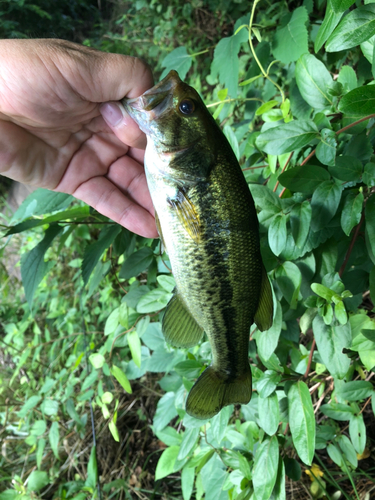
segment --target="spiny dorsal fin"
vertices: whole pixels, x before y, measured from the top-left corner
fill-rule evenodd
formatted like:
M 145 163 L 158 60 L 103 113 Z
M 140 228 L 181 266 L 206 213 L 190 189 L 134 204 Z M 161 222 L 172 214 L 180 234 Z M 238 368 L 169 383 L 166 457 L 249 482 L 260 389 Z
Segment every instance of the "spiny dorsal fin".
M 200 223 L 198 214 L 195 208 L 193 203 L 187 194 L 184 190 L 180 189 L 176 197 L 168 200 L 171 207 L 175 209 L 179 220 L 188 233 L 195 242 L 199 244 L 200 238 Z
M 264 331 L 269 329 L 272 325 L 273 317 L 273 302 L 271 286 L 265 269 L 263 266 L 262 273 L 262 277 L 260 297 L 258 308 L 254 318 L 256 324 L 260 331 Z
M 162 329 L 164 336 L 167 342 L 176 347 L 185 348 L 191 347 L 197 344 L 203 335 L 203 330 L 189 312 L 176 290 L 175 291 L 173 296 L 168 304 L 163 318 Z

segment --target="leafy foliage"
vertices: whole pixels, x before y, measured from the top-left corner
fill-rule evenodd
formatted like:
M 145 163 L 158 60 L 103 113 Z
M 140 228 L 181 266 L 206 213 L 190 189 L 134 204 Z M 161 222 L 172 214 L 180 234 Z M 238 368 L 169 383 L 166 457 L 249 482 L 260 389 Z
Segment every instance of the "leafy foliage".
M 151 391 L 159 396 L 153 414 L 144 415 L 140 406 L 138 416 L 158 439 L 157 486 L 181 471 L 180 499 L 284 499 L 286 482 L 300 480 L 302 468 L 311 476 L 311 496 L 332 498 L 338 489 L 348 498 L 359 498 L 355 480 L 363 472 L 371 479 L 375 469 L 365 461 L 373 444 L 375 341 L 375 196 L 373 39 L 375 22 L 374 4 L 348 1 L 306 2 L 293 8 L 286 3 L 254 1 L 251 13 L 246 2 L 205 3 L 209 16 L 220 13 L 218 24 L 202 39 L 193 34 L 199 5 L 141 1 L 121 6 L 129 11 L 119 15 L 117 27 L 133 19 L 120 38 L 111 32 L 101 48 L 127 52 L 134 32 L 149 37 L 144 49 L 133 43 L 135 54 L 146 56 L 160 70 L 179 69 L 199 90 L 223 127 L 239 159 L 259 214 L 262 257 L 274 290 L 275 315 L 272 327 L 264 333 L 251 328 L 249 349 L 254 389 L 251 402 L 239 408 L 227 407 L 207 422 L 194 419 L 185 413 L 186 394 L 212 357 L 207 339 L 189 349 L 176 349 L 166 344 L 161 329 L 162 314 L 174 287 L 167 255 L 161 255 L 160 243 L 131 234 L 70 198 L 40 190 L 28 198 L 4 230 L 4 243 L 15 237 L 23 239 L 21 270 L 27 301 L 3 284 L 2 322 L 4 333 L 0 351 L 10 358 L 1 374 L 0 398 L 8 408 L 0 411 L 0 421 L 7 434 L 25 437 L 16 454 L 33 467 L 10 469 L 5 459 L 0 459 L 0 471 L 10 480 L 0 498 L 35 498 L 48 484 L 56 488 L 57 498 L 76 499 L 95 498 L 100 465 L 95 446 L 86 453 L 87 475 L 58 480 L 72 456 L 70 436 L 82 439 L 89 430 L 89 405 L 105 424 L 111 445 L 121 439 L 121 421 L 133 403 L 138 386 L 155 377 Z M 126 480 L 105 485 L 109 498 L 137 483 Z M 232 32 L 222 37 L 222 22 L 230 7 L 235 20 Z M 324 467 L 329 457 L 336 467 L 334 475 Z M 341 482 L 348 478 L 351 491 L 347 494 Z M 206 39 L 215 33 L 215 48 Z M 146 20 L 152 33 L 144 31 Z

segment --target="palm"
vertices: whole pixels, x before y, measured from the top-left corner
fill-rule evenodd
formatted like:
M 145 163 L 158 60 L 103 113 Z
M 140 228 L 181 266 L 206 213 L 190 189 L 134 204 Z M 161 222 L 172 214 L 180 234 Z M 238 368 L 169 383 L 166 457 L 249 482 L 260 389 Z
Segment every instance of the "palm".
M 103 119 L 99 111 L 100 103 L 108 101 L 115 101 L 127 94 L 131 96 L 141 94 L 150 84 L 150 76 L 144 70 L 143 81 L 129 89 L 125 82 L 111 90 L 110 74 L 102 73 L 100 82 L 94 80 L 95 66 L 103 67 L 105 59 L 111 56 L 83 49 L 75 60 L 75 53 L 66 53 L 72 44 L 63 47 L 60 54 L 54 45 L 60 41 L 53 41 L 53 50 L 44 50 L 42 59 L 36 41 L 28 41 L 27 64 L 27 80 L 24 76 L 25 64 L 21 57 L 13 58 L 12 64 L 7 63 L 0 79 L 0 172 L 14 179 L 36 186 L 67 192 L 87 202 L 101 212 L 129 228 L 146 236 L 157 236 L 152 216 L 153 210 L 143 170 L 143 150 L 145 138 L 133 121 L 128 118 L 116 135 Z M 5 51 L 5 57 L 12 55 Z M 0 62 L 3 70 L 2 56 Z

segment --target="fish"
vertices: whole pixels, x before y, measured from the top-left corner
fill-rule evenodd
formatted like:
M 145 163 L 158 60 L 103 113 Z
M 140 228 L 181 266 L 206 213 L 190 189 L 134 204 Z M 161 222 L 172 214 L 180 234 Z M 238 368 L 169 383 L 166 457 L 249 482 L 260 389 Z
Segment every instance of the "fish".
M 228 141 L 196 90 L 180 79 L 178 73 L 172 69 L 164 79 L 137 98 L 122 99 L 125 109 L 147 137 L 144 164 L 148 186 L 154 206 L 156 223 L 161 241 L 168 255 L 176 285 L 171 299 L 166 308 L 162 321 L 162 330 L 167 343 L 179 348 L 189 348 L 197 344 L 206 332 L 212 351 L 212 363 L 202 372 L 187 396 L 185 412 L 198 419 L 212 418 L 225 406 L 232 404 L 248 404 L 252 394 L 252 380 L 248 349 L 251 324 L 255 323 L 260 331 L 271 328 L 273 315 L 272 289 L 260 254 L 259 226 L 254 202 L 240 166 Z

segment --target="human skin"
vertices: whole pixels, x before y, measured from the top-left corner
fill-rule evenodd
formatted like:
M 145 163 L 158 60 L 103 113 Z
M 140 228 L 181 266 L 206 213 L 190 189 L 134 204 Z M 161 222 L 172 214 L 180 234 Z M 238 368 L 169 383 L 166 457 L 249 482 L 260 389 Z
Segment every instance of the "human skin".
M 41 40 L 0 40 L 0 174 L 17 181 L 37 187 L 68 193 L 92 206 L 99 212 L 132 231 L 146 237 L 157 237 L 153 208 L 147 185 L 143 167 L 144 149 L 146 145 L 146 137 L 117 101 L 125 97 L 137 97 L 153 85 L 152 73 L 146 64 L 139 59 L 122 55 L 105 53 L 63 40 L 45 39 Z

